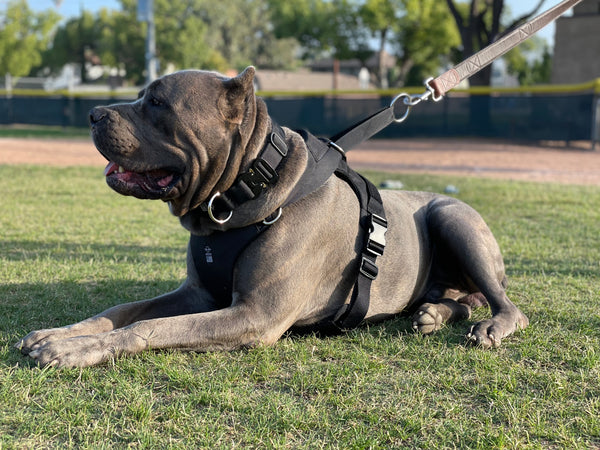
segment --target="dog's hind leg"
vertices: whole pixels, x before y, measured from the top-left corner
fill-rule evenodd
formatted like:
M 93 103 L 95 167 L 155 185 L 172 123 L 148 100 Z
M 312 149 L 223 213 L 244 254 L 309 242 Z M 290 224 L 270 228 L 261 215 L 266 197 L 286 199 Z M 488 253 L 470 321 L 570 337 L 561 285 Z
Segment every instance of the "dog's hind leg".
M 528 324 L 528 319 L 508 298 L 505 292 L 505 282 L 504 265 L 498 244 L 487 226 L 479 214 L 469 206 L 452 198 L 441 197 L 432 201 L 428 207 L 427 220 L 430 235 L 434 242 L 436 252 L 434 264 L 457 278 L 456 284 L 471 293 L 481 293 L 491 307 L 492 318 L 474 324 L 467 336 L 469 342 L 486 348 L 499 346 L 503 338 L 508 336 L 518 329 L 525 328 Z

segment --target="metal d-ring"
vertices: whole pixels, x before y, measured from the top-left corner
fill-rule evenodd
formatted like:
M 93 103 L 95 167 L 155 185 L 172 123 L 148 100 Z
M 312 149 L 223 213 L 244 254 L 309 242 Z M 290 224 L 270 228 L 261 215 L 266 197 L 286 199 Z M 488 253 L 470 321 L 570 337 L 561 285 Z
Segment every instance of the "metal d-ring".
M 217 219 L 213 212 L 213 204 L 215 200 L 216 199 L 221 196 L 221 192 L 216 192 L 211 198 L 208 203 L 207 212 L 210 219 L 214 222 L 220 225 L 222 225 L 228 222 L 231 218 L 234 212 L 230 211 L 229 212 L 228 216 L 224 219 Z
M 280 207 L 278 211 L 277 215 L 273 220 L 267 221 L 266 219 L 261 222 L 265 225 L 271 225 L 278 221 L 282 214 L 282 208 Z
M 401 93 L 392 100 L 389 107 L 393 110 L 395 104 L 399 99 L 403 99 L 403 102 L 406 107 L 405 113 L 400 117 L 398 117 L 394 114 L 393 118 L 394 122 L 399 123 L 403 122 L 408 116 L 412 105 L 410 105 L 411 100 L 411 96 L 406 93 Z

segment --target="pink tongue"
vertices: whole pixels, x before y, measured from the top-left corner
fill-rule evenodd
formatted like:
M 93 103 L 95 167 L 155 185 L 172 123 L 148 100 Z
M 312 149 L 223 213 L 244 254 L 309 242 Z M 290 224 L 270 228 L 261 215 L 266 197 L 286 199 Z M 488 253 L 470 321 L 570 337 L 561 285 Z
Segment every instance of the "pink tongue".
M 169 176 L 163 178 L 158 181 L 158 185 L 161 187 L 165 187 L 169 185 L 173 179 L 173 175 L 169 175 Z
M 104 170 L 104 176 L 106 176 L 111 173 L 117 170 L 118 170 L 119 165 L 113 162 L 109 162 L 105 169 Z

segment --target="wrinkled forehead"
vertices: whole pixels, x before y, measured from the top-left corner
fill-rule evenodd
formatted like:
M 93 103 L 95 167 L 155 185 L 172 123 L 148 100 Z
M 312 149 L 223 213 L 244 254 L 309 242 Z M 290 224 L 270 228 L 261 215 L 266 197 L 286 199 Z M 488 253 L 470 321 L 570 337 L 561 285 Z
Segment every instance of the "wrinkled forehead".
M 192 94 L 200 92 L 206 93 L 207 91 L 216 90 L 226 78 L 215 72 L 211 72 L 195 70 L 186 70 L 164 76 L 156 80 L 140 91 L 138 99 L 147 93 L 157 94 L 161 94 L 169 98 L 175 98 L 180 95 Z

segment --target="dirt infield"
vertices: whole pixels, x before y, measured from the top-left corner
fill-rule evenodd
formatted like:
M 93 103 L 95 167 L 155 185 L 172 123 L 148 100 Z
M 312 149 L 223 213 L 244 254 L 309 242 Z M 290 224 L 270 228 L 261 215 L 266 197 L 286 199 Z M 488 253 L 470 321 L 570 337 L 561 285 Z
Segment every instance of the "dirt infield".
M 588 185 L 600 185 L 600 150 L 591 151 L 590 142 L 576 143 L 568 146 L 563 143 L 543 143 L 536 145 L 477 139 L 418 139 L 384 140 L 372 139 L 347 154 L 352 167 L 359 169 L 370 169 L 400 173 L 426 173 L 484 177 L 530 181 Z M 106 162 L 95 149 L 90 139 L 23 139 L 1 138 L 0 143 L 0 164 L 33 164 L 59 166 L 86 165 L 104 167 Z

